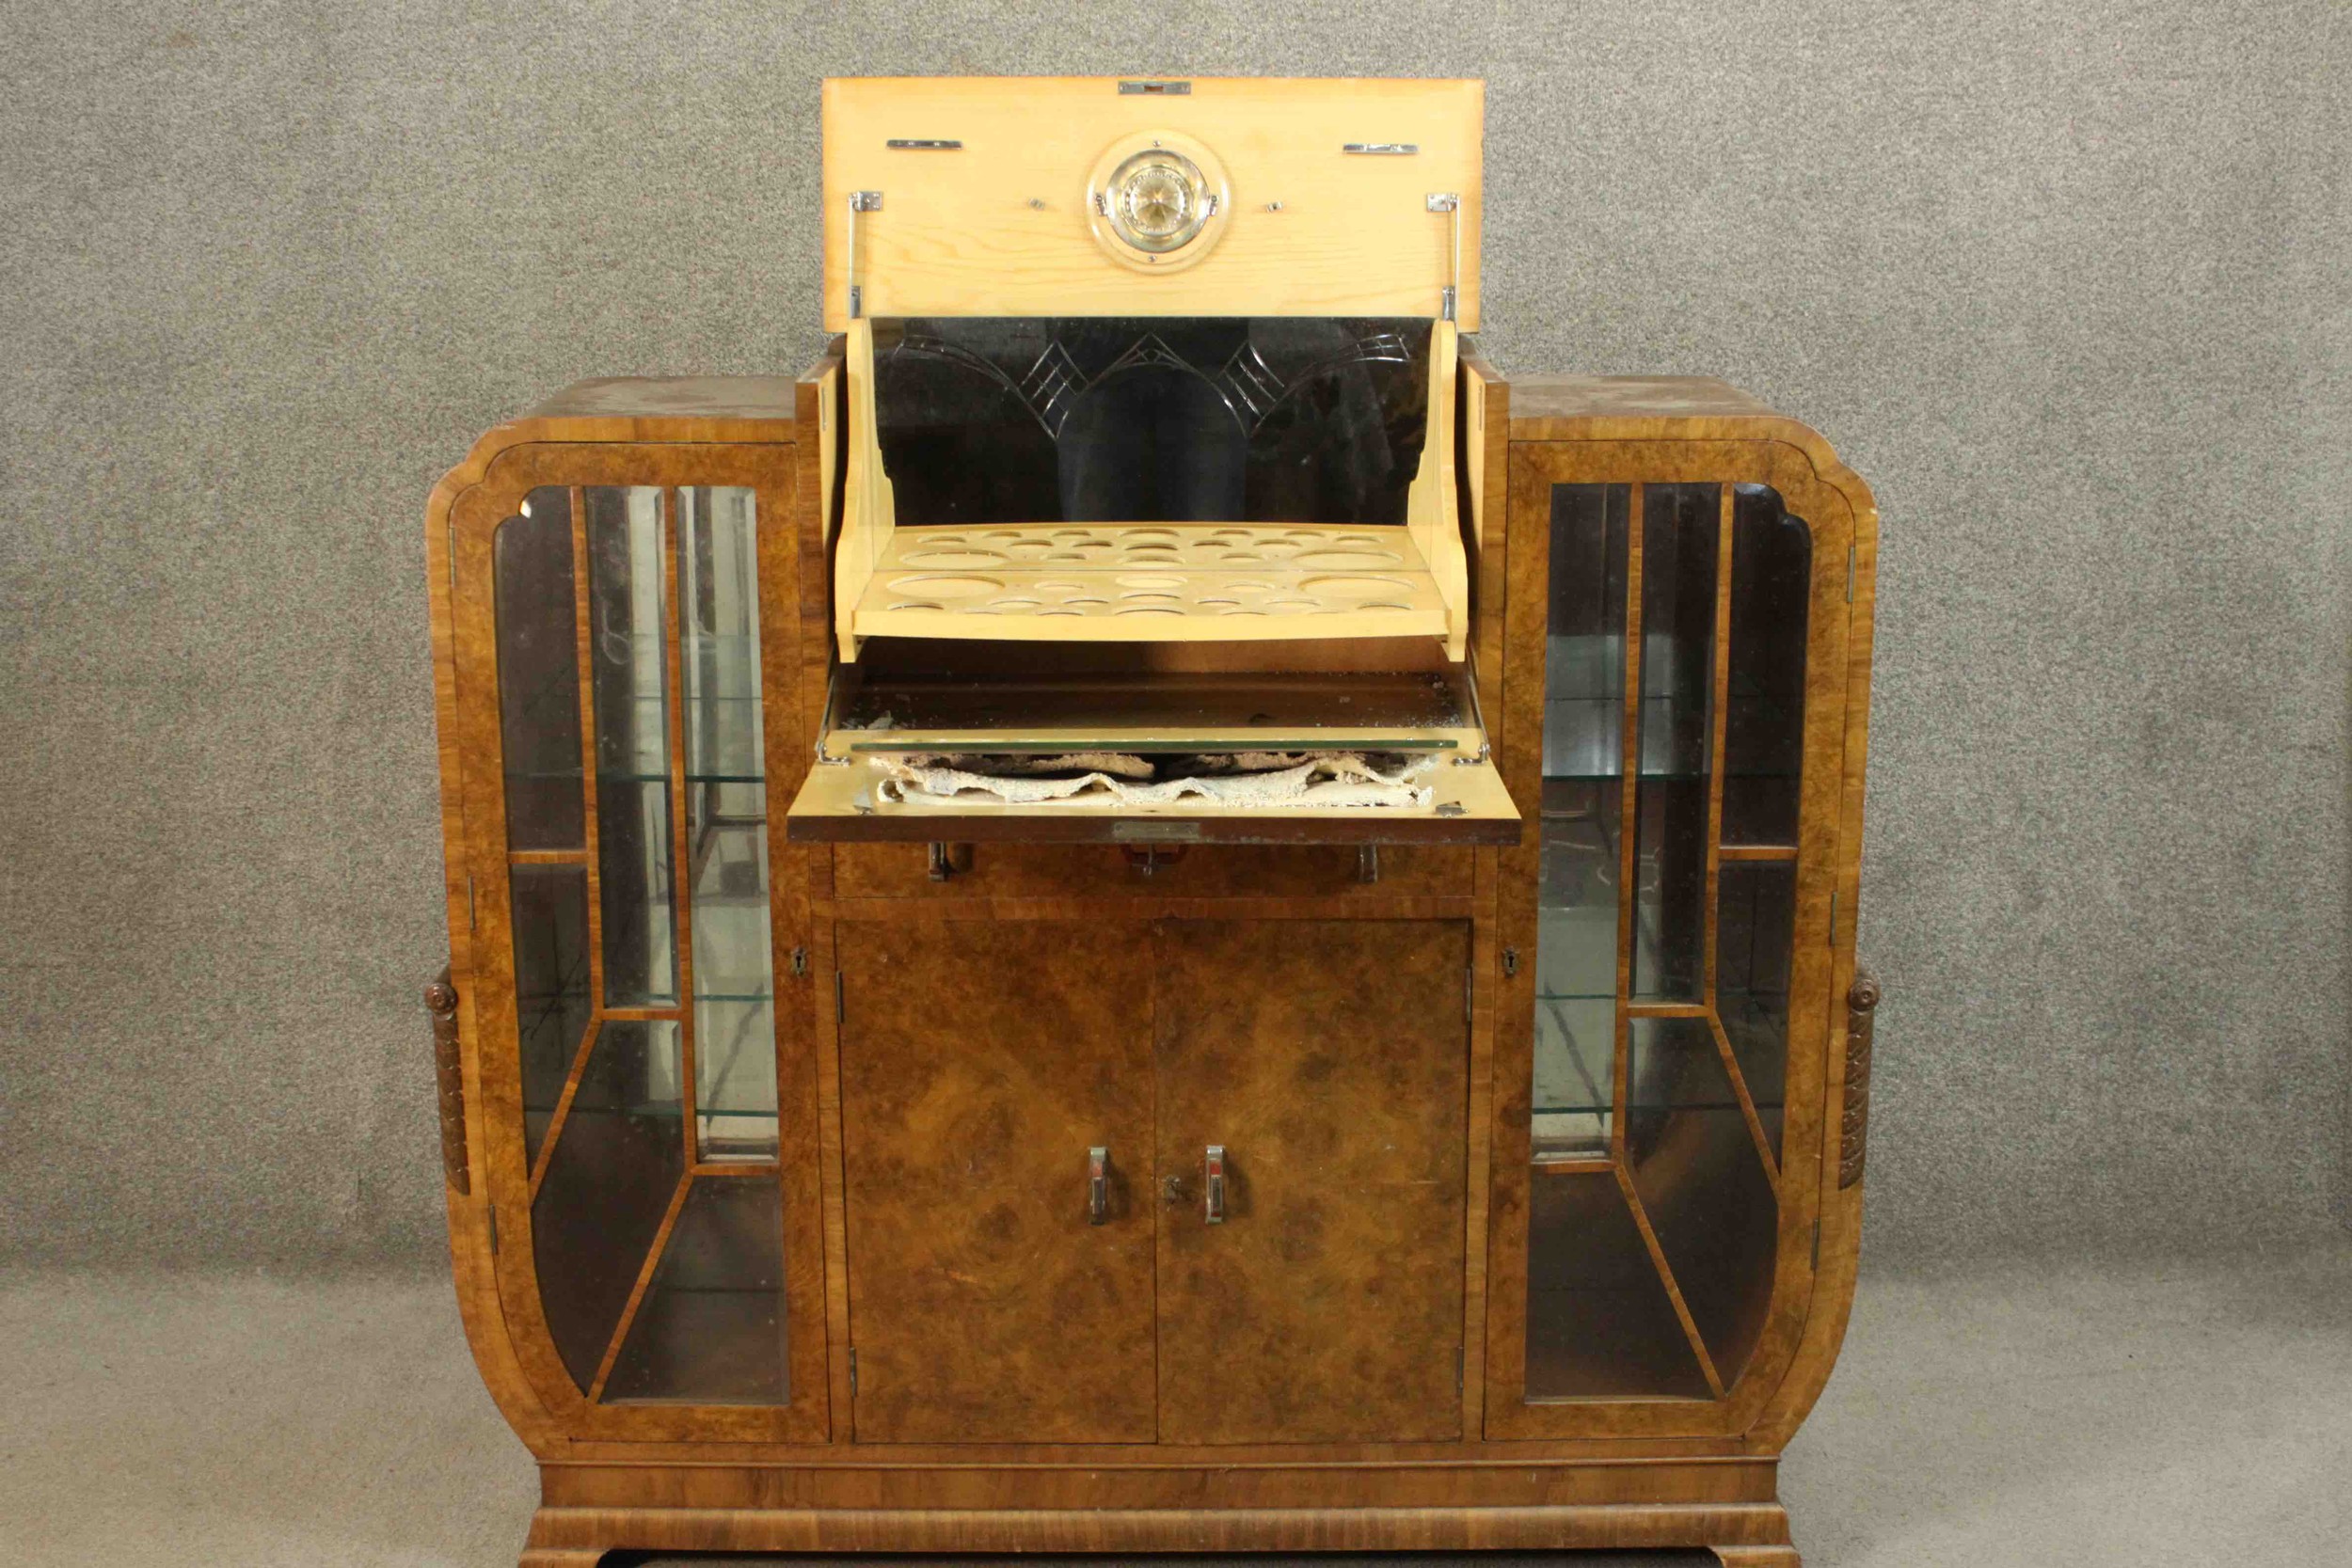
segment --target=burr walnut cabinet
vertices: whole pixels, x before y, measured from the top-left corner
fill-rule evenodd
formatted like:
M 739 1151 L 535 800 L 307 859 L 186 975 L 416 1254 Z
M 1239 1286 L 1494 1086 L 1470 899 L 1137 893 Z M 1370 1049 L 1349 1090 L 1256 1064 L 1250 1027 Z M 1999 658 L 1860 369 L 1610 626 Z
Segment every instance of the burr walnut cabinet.
M 826 352 L 801 376 L 583 382 L 480 440 L 427 508 L 452 964 L 431 990 L 454 1274 L 474 1355 L 543 1480 L 524 1562 L 590 1564 L 607 1548 L 925 1552 L 1696 1546 L 1732 1564 L 1794 1564 L 1776 1460 L 1827 1380 L 1849 1310 L 1858 1239 L 1873 985 L 1852 966 L 1876 528 L 1870 494 L 1810 430 L 1709 379 L 1503 375 L 1477 348 L 1481 86 L 1470 82 L 941 80 L 826 84 Z

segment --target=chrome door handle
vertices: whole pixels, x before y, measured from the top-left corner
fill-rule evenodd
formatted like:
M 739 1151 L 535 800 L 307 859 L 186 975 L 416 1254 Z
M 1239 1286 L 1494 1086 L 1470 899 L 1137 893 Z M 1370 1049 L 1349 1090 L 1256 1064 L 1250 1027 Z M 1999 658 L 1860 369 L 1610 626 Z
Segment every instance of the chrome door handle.
M 1088 1152 L 1088 1213 L 1089 1226 L 1103 1226 L 1108 1218 L 1108 1176 L 1107 1150 L 1104 1146 L 1090 1147 Z
M 1205 1183 L 1204 1222 L 1213 1225 L 1223 1224 L 1227 1216 L 1226 1150 L 1224 1146 L 1209 1145 L 1205 1151 Z

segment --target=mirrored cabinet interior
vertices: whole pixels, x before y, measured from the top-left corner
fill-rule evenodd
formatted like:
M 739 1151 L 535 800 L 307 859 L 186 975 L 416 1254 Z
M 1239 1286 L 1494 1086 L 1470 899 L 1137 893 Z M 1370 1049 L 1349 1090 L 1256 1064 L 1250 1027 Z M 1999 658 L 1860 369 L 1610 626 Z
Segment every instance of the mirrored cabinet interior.
M 1835 1364 L 1857 1259 L 1875 989 L 1852 958 L 1877 524 L 1868 490 L 1810 429 L 1717 380 L 1506 373 L 1478 338 L 1483 86 L 1475 82 L 943 78 L 825 84 L 823 352 L 798 376 L 591 380 L 488 432 L 434 492 L 426 512 L 452 961 L 429 990 L 455 1281 L 473 1354 L 542 1481 L 523 1563 L 587 1565 L 610 1551 L 1153 1552 L 1697 1547 L 1750 1568 L 1796 1564 L 1776 1464 Z

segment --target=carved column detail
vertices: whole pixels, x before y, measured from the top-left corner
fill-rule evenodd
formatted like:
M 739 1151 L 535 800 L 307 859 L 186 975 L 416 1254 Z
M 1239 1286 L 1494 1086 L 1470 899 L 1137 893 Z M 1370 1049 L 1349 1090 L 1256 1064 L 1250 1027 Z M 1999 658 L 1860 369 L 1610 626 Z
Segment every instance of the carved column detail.
M 1848 995 L 1846 1065 L 1838 1184 L 1840 1190 L 1853 1186 L 1863 1176 L 1866 1161 L 1875 1010 L 1883 995 L 1879 984 L 1866 973 L 1857 973 Z
M 462 1196 L 469 1194 L 469 1171 L 466 1140 L 464 1091 L 458 1037 L 458 997 L 447 967 L 425 990 L 424 1003 L 431 1013 L 437 1081 L 439 1119 L 445 1178 L 451 1189 Z

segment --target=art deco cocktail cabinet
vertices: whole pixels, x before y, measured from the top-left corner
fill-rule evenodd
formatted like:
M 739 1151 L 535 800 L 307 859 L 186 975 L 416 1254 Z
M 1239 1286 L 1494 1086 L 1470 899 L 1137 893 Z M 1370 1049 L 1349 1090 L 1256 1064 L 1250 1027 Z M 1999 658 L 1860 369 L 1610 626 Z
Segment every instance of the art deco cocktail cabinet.
M 432 496 L 428 532 L 453 961 L 432 991 L 454 1271 L 475 1356 L 543 1477 L 525 1562 L 587 1564 L 607 1547 L 916 1551 L 1700 1546 L 1740 1564 L 1793 1564 L 1775 1463 L 1830 1373 L 1854 1281 L 1872 987 L 1852 969 L 1875 529 L 1870 494 L 1809 430 L 1713 380 L 1503 375 L 1462 333 L 1478 325 L 1483 87 L 1472 81 L 860 80 L 825 87 L 825 355 L 801 377 L 585 382 L 485 436 Z

